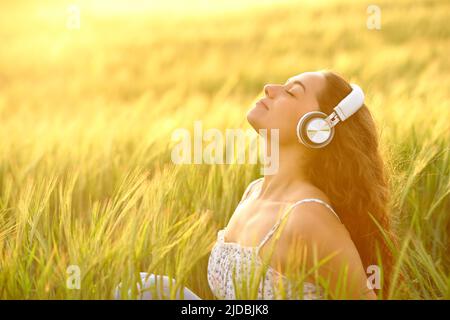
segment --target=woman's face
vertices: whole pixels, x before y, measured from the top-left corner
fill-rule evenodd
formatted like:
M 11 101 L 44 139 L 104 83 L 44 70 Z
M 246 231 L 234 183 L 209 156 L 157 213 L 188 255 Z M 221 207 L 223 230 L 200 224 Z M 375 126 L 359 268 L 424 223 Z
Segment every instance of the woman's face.
M 267 129 L 269 133 L 271 129 L 279 129 L 279 140 L 280 144 L 297 143 L 296 128 L 298 120 L 306 113 L 312 111 L 320 111 L 316 96 L 325 86 L 325 77 L 319 72 L 306 72 L 290 78 L 284 85 L 276 84 L 268 84 L 264 86 L 265 96 L 257 102 L 253 108 L 248 111 L 247 116 L 248 121 L 257 132 L 260 129 Z

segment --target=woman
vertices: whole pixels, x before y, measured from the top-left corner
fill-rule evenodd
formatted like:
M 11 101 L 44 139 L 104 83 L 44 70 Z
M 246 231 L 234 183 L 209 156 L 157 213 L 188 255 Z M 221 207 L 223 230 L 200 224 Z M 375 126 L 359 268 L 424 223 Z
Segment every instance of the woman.
M 265 267 L 257 279 L 254 299 L 294 299 L 299 297 L 303 299 L 330 298 L 376 299 L 375 289 L 386 293 L 388 277 L 392 259 L 379 228 L 389 231 L 389 221 L 387 213 L 388 191 L 382 160 L 379 153 L 376 129 L 368 108 L 361 102 L 352 110 L 353 114 L 327 132 L 328 138 L 324 143 L 319 133 L 319 141 L 314 142 L 307 127 L 306 138 L 302 135 L 304 121 L 313 112 L 321 111 L 327 115 L 332 114 L 336 106 L 352 93 L 352 87 L 335 72 L 323 71 L 319 72 L 306 72 L 291 78 L 284 84 L 269 84 L 264 87 L 265 95 L 247 114 L 247 120 L 256 131 L 278 129 L 279 139 L 279 169 L 274 175 L 267 175 L 250 183 L 226 228 L 219 231 L 217 241 L 212 250 L 208 266 L 208 281 L 214 295 L 220 299 L 239 299 L 237 286 L 242 289 L 248 275 L 247 262 Z M 303 272 L 300 291 L 295 286 L 296 282 L 284 274 L 298 274 L 300 270 L 315 270 L 311 273 Z M 189 300 L 199 298 L 188 289 L 183 289 Z M 374 279 L 369 286 L 367 270 L 374 270 Z M 266 142 L 271 143 L 270 133 Z M 328 124 L 335 120 L 328 118 Z M 304 141 L 310 137 L 313 141 Z

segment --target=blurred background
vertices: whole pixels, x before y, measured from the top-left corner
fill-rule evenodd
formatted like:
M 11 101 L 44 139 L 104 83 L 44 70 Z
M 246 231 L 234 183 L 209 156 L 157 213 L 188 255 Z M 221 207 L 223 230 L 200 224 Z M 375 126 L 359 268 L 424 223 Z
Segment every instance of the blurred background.
M 154 1 L 30 1 L 1 1 L 0 11 L 0 298 L 111 299 L 114 286 L 121 281 L 132 283 L 141 271 L 170 274 L 205 299 L 213 298 L 206 280 L 207 259 L 217 231 L 226 224 L 248 183 L 259 176 L 258 165 L 175 165 L 171 162 L 172 132 L 177 128 L 192 129 L 194 120 L 202 120 L 204 128 L 249 128 L 245 118 L 246 112 L 261 95 L 265 83 L 283 83 L 290 77 L 301 72 L 330 69 L 359 84 L 366 92 L 367 104 L 377 120 L 384 156 L 390 172 L 393 194 L 391 206 L 397 234 L 402 241 L 390 297 L 402 299 L 450 299 L 450 260 L 448 256 L 450 225 L 450 92 L 450 24 L 450 1 L 377 1 L 380 15 L 380 29 L 371 29 L 367 23 L 375 14 L 368 9 L 372 2 L 353 0 L 332 1 L 176 0 Z M 82 288 L 74 290 L 66 286 L 69 265 L 80 266 Z M 401 272 L 407 280 L 399 281 Z

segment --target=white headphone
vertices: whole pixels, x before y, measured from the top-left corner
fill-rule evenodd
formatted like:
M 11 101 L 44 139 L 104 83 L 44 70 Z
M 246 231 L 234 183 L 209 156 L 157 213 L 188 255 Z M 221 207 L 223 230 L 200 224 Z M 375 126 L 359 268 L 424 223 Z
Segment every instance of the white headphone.
M 297 127 L 297 136 L 300 142 L 306 146 L 312 148 L 321 148 L 327 145 L 332 141 L 334 134 L 334 126 L 341 121 L 345 121 L 363 106 L 364 102 L 364 94 L 361 88 L 355 84 L 350 84 L 352 91 L 338 103 L 333 112 L 328 117 L 325 113 L 317 111 L 309 112 L 302 116 L 298 122 Z

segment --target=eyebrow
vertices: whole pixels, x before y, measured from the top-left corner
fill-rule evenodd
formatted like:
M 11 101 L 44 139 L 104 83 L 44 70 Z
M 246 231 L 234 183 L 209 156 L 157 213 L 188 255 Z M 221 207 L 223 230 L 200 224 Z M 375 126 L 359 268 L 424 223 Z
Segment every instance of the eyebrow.
M 298 84 L 302 86 L 304 91 L 306 92 L 306 88 L 304 84 L 299 80 L 296 80 L 292 82 L 294 84 Z

